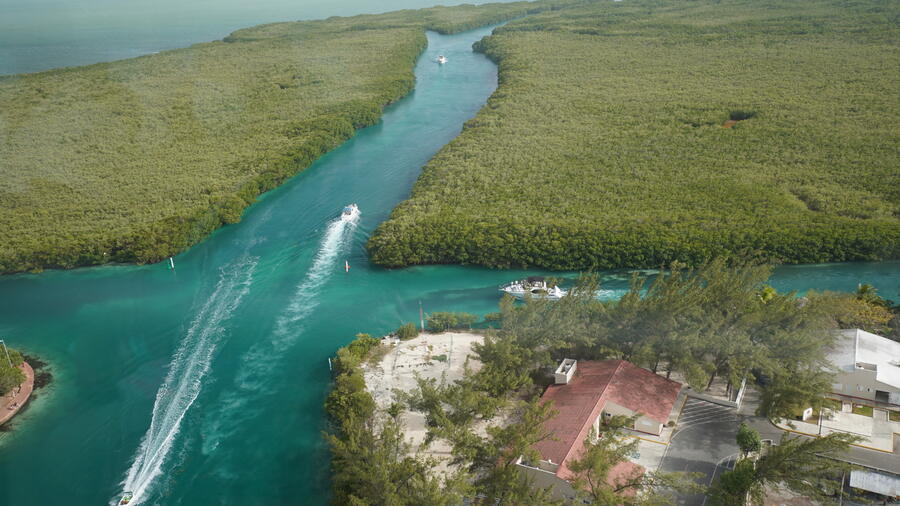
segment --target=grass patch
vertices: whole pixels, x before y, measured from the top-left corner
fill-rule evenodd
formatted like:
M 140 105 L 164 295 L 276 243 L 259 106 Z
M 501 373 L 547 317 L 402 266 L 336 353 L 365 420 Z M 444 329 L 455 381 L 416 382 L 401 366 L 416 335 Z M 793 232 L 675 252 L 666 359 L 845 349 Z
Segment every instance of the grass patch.
M 580 8 L 547 12 L 509 23 L 475 46 L 500 64 L 500 87 L 463 133 L 428 162 L 408 201 L 400 204 L 367 243 L 374 262 L 387 266 L 438 263 L 480 264 L 495 267 L 539 267 L 564 270 L 668 266 L 674 259 L 694 265 L 714 256 L 741 256 L 749 250 L 770 261 L 793 263 L 882 259 L 900 256 L 900 183 L 895 146 L 900 145 L 900 129 L 872 129 L 900 116 L 900 66 L 885 64 L 898 58 L 900 4 L 875 1 L 808 0 L 800 2 L 735 0 L 680 2 L 661 0 L 592 3 Z M 727 121 L 735 121 L 735 131 L 720 128 Z
M 861 415 L 871 417 L 873 416 L 873 409 L 871 406 L 867 406 L 858 404 L 853 404 L 852 411 L 853 414 Z
M 900 422 L 900 411 L 889 411 L 889 420 L 893 422 Z

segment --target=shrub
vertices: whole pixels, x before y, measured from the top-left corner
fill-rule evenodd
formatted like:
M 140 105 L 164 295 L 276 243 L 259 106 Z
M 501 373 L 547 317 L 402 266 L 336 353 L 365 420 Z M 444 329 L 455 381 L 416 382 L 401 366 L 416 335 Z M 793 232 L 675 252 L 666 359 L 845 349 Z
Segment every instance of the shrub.
M 396 334 L 401 340 L 405 340 L 412 339 L 418 336 L 419 331 L 415 324 L 411 322 L 409 322 L 402 325 L 397 329 Z
M 468 328 L 474 323 L 478 321 L 478 316 L 469 313 L 459 312 L 436 312 L 428 315 L 426 319 L 426 328 L 432 332 L 441 332 L 452 329 Z

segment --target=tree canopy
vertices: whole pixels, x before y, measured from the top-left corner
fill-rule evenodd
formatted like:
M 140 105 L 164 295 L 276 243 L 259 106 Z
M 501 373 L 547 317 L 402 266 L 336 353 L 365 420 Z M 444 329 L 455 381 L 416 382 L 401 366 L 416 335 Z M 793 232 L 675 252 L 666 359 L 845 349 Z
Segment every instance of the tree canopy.
M 657 267 L 677 260 L 696 266 L 712 257 L 756 252 L 775 264 L 898 258 L 900 251 L 900 176 L 896 163 L 900 129 L 886 125 L 873 134 L 873 126 L 900 115 L 900 66 L 885 64 L 896 60 L 900 8 L 896 2 L 824 0 L 726 0 L 681 2 L 637 0 L 625 2 L 587 2 L 580 8 L 546 12 L 511 22 L 476 45 L 500 66 L 500 87 L 474 120 L 425 167 L 410 196 L 373 235 L 367 245 L 374 262 L 387 266 L 444 263 L 537 267 L 560 270 Z

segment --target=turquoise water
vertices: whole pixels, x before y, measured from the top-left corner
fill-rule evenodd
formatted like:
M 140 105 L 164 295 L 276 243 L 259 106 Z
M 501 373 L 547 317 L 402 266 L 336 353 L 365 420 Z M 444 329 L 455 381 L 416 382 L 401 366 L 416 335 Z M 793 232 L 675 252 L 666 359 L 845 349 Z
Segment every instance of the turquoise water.
M 0 0 L 0 75 L 33 72 L 65 66 L 74 66 L 133 57 L 168 49 L 184 47 L 196 43 L 220 39 L 236 29 L 263 23 L 325 18 L 336 15 L 345 16 L 433 6 L 437 0 L 103 0 Z M 465 0 L 472 4 L 509 0 Z M 456 0 L 445 4 L 454 5 L 464 2 Z
M 22 505 L 53 503 L 80 505 L 109 504 L 124 488 L 137 492 L 137 503 L 165 505 L 210 504 L 244 505 L 319 504 L 327 502 L 327 454 L 319 433 L 324 427 L 321 406 L 330 379 L 326 358 L 358 332 L 384 333 L 418 317 L 419 300 L 427 311 L 452 310 L 482 313 L 496 310 L 498 284 L 535 271 L 498 271 L 460 267 L 421 267 L 391 271 L 370 267 L 363 248 L 367 236 L 407 194 L 423 163 L 459 132 L 463 122 L 473 116 L 496 86 L 496 67 L 470 50 L 471 43 L 490 32 L 484 29 L 451 36 L 429 35 L 429 48 L 417 64 L 417 91 L 388 109 L 381 123 L 366 130 L 248 210 L 240 224 L 223 228 L 206 241 L 176 258 L 174 272 L 163 265 L 106 267 L 0 278 L 0 337 L 52 363 L 56 381 L 16 422 L 15 430 L 0 436 L 0 504 Z M 859 282 L 870 282 L 891 298 L 900 292 L 900 262 L 788 267 L 779 269 L 772 282 L 779 289 L 853 290 Z M 613 296 L 627 286 L 628 272 L 603 274 L 603 285 Z M 356 223 L 336 220 L 344 204 L 358 202 L 363 214 Z M 450 63 L 442 67 L 432 61 L 437 54 L 448 55 Z

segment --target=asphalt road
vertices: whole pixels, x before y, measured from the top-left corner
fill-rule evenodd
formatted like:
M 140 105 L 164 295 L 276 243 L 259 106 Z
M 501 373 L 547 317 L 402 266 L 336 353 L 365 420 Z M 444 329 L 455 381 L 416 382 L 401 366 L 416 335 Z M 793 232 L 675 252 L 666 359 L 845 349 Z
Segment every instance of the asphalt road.
M 689 397 L 679 419 L 678 428 L 671 439 L 667 452 L 660 466 L 660 470 L 666 472 L 695 472 L 704 474 L 696 482 L 707 487 L 721 471 L 721 464 L 727 463 L 728 457 L 737 454 L 739 450 L 735 441 L 739 420 L 736 410 Z M 685 505 L 703 505 L 704 494 L 693 495 L 679 496 L 678 503 Z
M 749 390 L 740 411 L 693 398 L 688 399 L 682 412 L 675 432 L 659 470 L 667 472 L 698 472 L 704 475 L 696 481 L 705 486 L 710 485 L 718 475 L 729 468 L 739 451 L 735 439 L 740 422 L 745 422 L 759 432 L 762 439 L 770 439 L 777 443 L 785 432 L 774 425 L 766 418 L 755 416 L 756 402 L 756 392 Z M 861 465 L 894 472 L 900 475 L 900 455 L 852 447 L 844 456 L 847 461 Z M 704 506 L 703 494 L 679 496 L 677 504 L 689 506 Z

